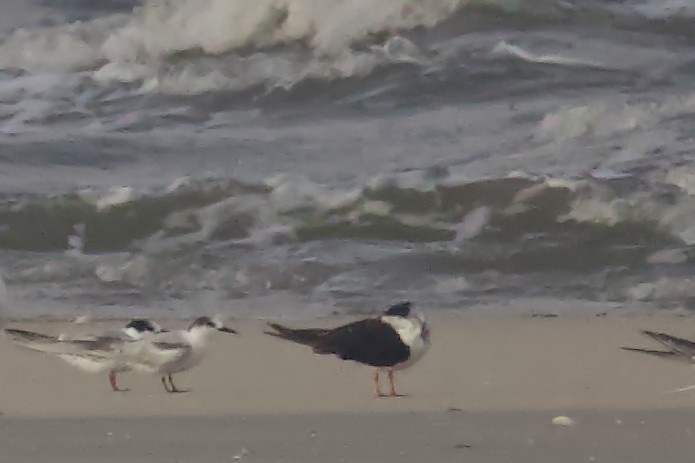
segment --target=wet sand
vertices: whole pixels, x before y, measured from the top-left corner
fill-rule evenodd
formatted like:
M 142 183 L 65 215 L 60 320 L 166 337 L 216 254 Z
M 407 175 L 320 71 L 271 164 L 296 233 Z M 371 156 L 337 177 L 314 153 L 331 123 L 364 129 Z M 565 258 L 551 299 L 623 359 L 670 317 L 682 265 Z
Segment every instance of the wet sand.
M 105 462 L 191 463 L 250 462 L 352 462 L 375 463 L 393 462 L 554 463 L 604 462 L 617 463 L 691 462 L 694 450 L 695 413 L 691 411 L 584 411 L 575 413 L 577 424 L 571 427 L 556 427 L 548 423 L 548 413 L 528 411 L 491 412 L 445 412 L 300 415 L 205 417 L 55 419 L 35 420 L 13 419 L 0 421 L 0 461 L 72 463 Z
M 689 366 L 619 350 L 620 345 L 656 347 L 638 333 L 639 329 L 661 330 L 695 339 L 695 319 L 670 315 L 618 317 L 583 317 L 535 318 L 514 316 L 490 317 L 442 315 L 430 318 L 434 346 L 421 363 L 396 377 L 402 398 L 374 399 L 369 368 L 313 354 L 308 349 L 262 335 L 263 322 L 251 320 L 233 323 L 242 335 L 215 335 L 209 356 L 198 368 L 175 378 L 179 387 L 192 389 L 186 394 L 166 395 L 157 378 L 134 374 L 120 375 L 120 384 L 131 389 L 128 393 L 111 393 L 106 377 L 84 374 L 46 355 L 15 349 L 4 339 L 0 344 L 0 413 L 0 461 L 192 461 L 312 461 L 439 461 L 506 462 L 605 461 L 616 462 L 691 461 L 695 446 L 695 392 L 668 393 L 675 388 L 695 384 L 695 370 Z M 48 332 L 64 332 L 67 324 L 40 322 L 13 325 Z M 553 417 L 562 414 L 574 418 L 575 425 L 564 427 L 550 424 Z M 327 326 L 343 320 L 323 320 Z

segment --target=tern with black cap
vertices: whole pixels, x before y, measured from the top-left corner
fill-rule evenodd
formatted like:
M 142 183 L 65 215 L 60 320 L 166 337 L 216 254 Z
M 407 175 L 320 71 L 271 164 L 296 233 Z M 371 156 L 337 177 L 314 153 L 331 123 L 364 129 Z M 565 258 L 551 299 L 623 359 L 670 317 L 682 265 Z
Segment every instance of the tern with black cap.
M 31 331 L 9 328 L 5 329 L 5 333 L 15 345 L 31 350 L 51 354 L 83 371 L 93 373 L 100 373 L 108 371 L 108 377 L 112 390 L 117 392 L 127 390 L 118 388 L 116 374 L 127 372 L 133 368 L 113 353 L 125 342 L 140 340 L 163 331 L 158 324 L 148 319 L 138 318 L 130 320 L 121 330 L 107 331 L 99 335 L 85 336 L 72 336 L 66 333 L 55 336 L 48 335 Z
M 187 392 L 177 388 L 173 382 L 172 375 L 191 369 L 200 363 L 206 353 L 210 335 L 216 331 L 238 334 L 235 330 L 227 327 L 219 320 L 204 316 L 196 319 L 187 329 L 160 333 L 141 340 L 125 343 L 119 353 L 119 357 L 133 369 L 159 375 L 165 390 L 170 393 Z

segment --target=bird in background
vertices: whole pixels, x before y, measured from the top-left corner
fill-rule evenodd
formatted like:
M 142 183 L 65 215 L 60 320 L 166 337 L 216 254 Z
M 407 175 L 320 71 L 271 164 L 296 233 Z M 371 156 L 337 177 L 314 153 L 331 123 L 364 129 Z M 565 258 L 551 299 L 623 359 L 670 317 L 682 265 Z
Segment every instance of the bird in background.
M 330 329 L 318 328 L 309 328 L 295 329 L 276 323 L 267 324 L 275 331 L 265 331 L 266 334 L 311 347 L 314 353 L 322 355 L 332 354 L 343 360 L 353 361 L 376 368 L 373 378 L 377 397 L 384 397 L 381 391 L 379 376 L 381 372 L 386 372 L 389 380 L 389 396 L 393 397 L 397 396 L 393 372 L 409 368 L 424 356 L 430 345 L 430 334 L 427 324 L 421 315 L 411 316 L 411 304 L 408 300 L 390 307 L 379 316 L 350 323 Z
M 628 351 L 638 352 L 666 359 L 670 359 L 692 364 L 695 363 L 695 342 L 663 333 L 644 330 L 640 333 L 653 339 L 667 349 L 665 350 L 659 350 L 639 348 L 629 347 L 620 347 Z

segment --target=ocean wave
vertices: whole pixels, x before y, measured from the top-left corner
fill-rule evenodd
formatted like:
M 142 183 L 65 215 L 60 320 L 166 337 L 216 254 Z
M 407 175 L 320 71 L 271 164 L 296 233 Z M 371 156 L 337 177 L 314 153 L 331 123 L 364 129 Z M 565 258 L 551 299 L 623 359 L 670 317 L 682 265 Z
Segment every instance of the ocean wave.
M 87 21 L 36 29 L 20 29 L 4 39 L 0 47 L 0 67 L 25 69 L 33 71 L 72 71 L 82 69 L 100 70 L 101 78 L 123 79 L 134 76 L 155 78 L 168 58 L 172 64 L 202 56 L 218 56 L 237 51 L 236 60 L 230 59 L 230 66 L 238 65 L 255 50 L 271 50 L 275 46 L 295 44 L 315 58 L 310 62 L 317 65 L 323 57 L 334 60 L 337 70 L 353 46 L 370 42 L 373 35 L 395 36 L 397 31 L 434 26 L 467 4 L 469 0 L 387 0 L 376 5 L 362 0 L 336 1 L 296 0 L 229 1 L 152 0 L 137 8 L 129 15 L 118 13 Z M 275 63 L 269 61 L 265 66 L 282 66 L 279 58 Z
M 217 113 L 252 108 L 285 108 L 329 101 L 342 107 L 379 109 L 484 98 L 504 100 L 553 90 L 633 84 L 635 80 L 692 79 L 688 54 L 682 43 L 666 47 L 649 40 L 624 40 L 618 32 L 586 37 L 585 28 L 606 17 L 606 2 L 584 2 L 489 0 L 385 0 L 376 7 L 361 0 L 338 1 L 294 0 L 235 1 L 151 0 L 125 14 L 122 7 L 99 10 L 101 15 L 73 23 L 19 29 L 0 39 L 0 133 L 26 138 L 50 128 L 61 134 L 88 130 L 90 134 L 146 132 L 176 126 L 213 128 L 225 125 L 224 118 L 216 119 Z M 587 108 L 585 125 L 590 126 L 595 108 Z M 576 28 L 558 29 L 557 24 L 574 24 Z
M 95 82 L 103 84 L 135 84 L 143 91 L 179 95 L 192 95 L 215 91 L 240 91 L 256 87 L 285 89 L 307 80 L 332 80 L 366 76 L 381 68 L 405 63 L 432 67 L 442 53 L 432 54 L 429 45 L 436 49 L 436 43 L 420 44 L 409 31 L 433 29 L 442 24 L 442 33 L 433 33 L 428 41 L 449 40 L 452 34 L 462 37 L 474 29 L 467 18 L 479 25 L 489 19 L 492 25 L 503 16 L 524 25 L 528 18 L 549 22 L 578 20 L 589 22 L 605 10 L 599 2 L 577 5 L 551 0 L 539 0 L 523 3 L 510 0 L 383 0 L 377 4 L 363 0 L 247 0 L 230 2 L 223 0 L 149 0 L 129 14 L 118 12 L 87 20 L 41 28 L 19 29 L 0 41 L 0 69 L 22 69 L 36 74 L 87 72 Z M 494 54 L 512 56 L 534 63 L 570 66 L 607 67 L 606 63 L 595 62 L 591 59 L 550 53 L 539 54 L 503 40 L 488 48 Z
M 601 137 L 605 138 L 639 130 L 644 131 L 655 130 L 658 125 L 666 120 L 676 121 L 691 114 L 695 108 L 695 94 L 683 94 L 676 96 L 667 96 L 658 101 L 644 101 L 644 98 L 633 102 L 630 98 L 617 97 L 579 106 L 564 107 L 545 116 L 539 125 L 536 136 L 539 140 L 552 140 L 556 142 L 561 142 L 584 137 Z
M 687 276 L 695 254 L 695 198 L 692 194 L 693 175 L 687 168 L 677 168 L 665 173 L 646 175 L 595 170 L 577 178 L 538 177 L 516 173 L 500 178 L 466 180 L 442 169 L 379 176 L 361 186 L 349 189 L 330 188 L 296 176 L 276 176 L 254 186 L 231 179 L 182 179 L 160 190 L 139 191 L 126 187 L 105 191 L 90 190 L 49 197 L 5 197 L 0 208 L 0 250 L 9 265 L 8 282 L 21 285 L 40 285 L 42 293 L 69 287 L 73 298 L 87 305 L 108 296 L 121 301 L 191 301 L 209 296 L 220 304 L 229 299 L 255 301 L 275 293 L 311 301 L 347 301 L 352 305 L 382 297 L 426 297 L 443 304 L 495 294 L 519 294 L 542 297 L 559 295 L 602 300 L 676 304 L 691 296 Z
M 94 253 L 194 243 L 234 242 L 251 246 L 338 239 L 358 239 L 428 243 L 447 242 L 462 244 L 491 242 L 525 244 L 538 242 L 555 243 L 588 240 L 598 247 L 615 245 L 657 247 L 672 243 L 695 244 L 695 224 L 692 220 L 695 200 L 691 194 L 693 179 L 687 170 L 675 169 L 659 178 L 641 178 L 628 174 L 614 174 L 598 171 L 590 172 L 583 178 L 567 180 L 516 175 L 475 181 L 457 180 L 444 172 L 419 171 L 378 177 L 364 186 L 347 190 L 328 188 L 297 176 L 274 177 L 259 185 L 247 185 L 235 180 L 186 180 L 156 192 L 137 192 L 127 187 L 107 191 L 85 190 L 65 195 L 6 199 L 0 210 L 0 247 L 41 251 L 68 250 L 77 225 L 85 253 Z

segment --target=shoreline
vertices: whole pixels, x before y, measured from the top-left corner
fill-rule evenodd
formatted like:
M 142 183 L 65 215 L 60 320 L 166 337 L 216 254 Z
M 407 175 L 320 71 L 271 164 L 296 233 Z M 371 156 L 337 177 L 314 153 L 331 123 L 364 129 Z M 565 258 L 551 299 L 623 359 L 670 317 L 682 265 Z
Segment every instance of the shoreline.
M 16 348 L 3 336 L 0 345 L 0 360 L 4 371 L 0 393 L 0 410 L 5 418 L 183 416 L 404 413 L 408 412 L 439 413 L 452 409 L 475 412 L 566 410 L 667 410 L 693 407 L 693 392 L 667 393 L 680 387 L 695 384 L 695 371 L 688 365 L 621 350 L 619 346 L 658 347 L 638 332 L 644 328 L 686 337 L 695 331 L 695 317 L 665 315 L 655 316 L 560 318 L 483 318 L 472 316 L 431 316 L 432 346 L 430 352 L 413 368 L 396 374 L 397 388 L 407 397 L 388 399 L 374 399 L 371 380 L 372 368 L 312 353 L 310 349 L 262 335 L 264 320 L 234 320 L 231 324 L 241 335 L 214 334 L 208 355 L 196 369 L 175 376 L 176 384 L 191 391 L 185 394 L 165 394 L 157 377 L 133 373 L 119 375 L 119 384 L 132 390 L 125 393 L 112 393 L 105 376 L 82 373 L 54 357 Z M 49 333 L 88 328 L 73 324 L 39 321 L 18 323 L 13 326 Z M 316 326 L 334 326 L 353 317 L 315 320 Z M 114 326 L 115 321 L 87 327 Z M 287 324 L 305 325 L 293 320 Z
M 317 415 L 307 414 L 276 416 L 224 417 L 110 418 L 43 420 L 0 419 L 0 461 L 67 463 L 80 462 L 217 463 L 224 461 L 284 462 L 350 462 L 377 463 L 392 461 L 420 463 L 424 461 L 463 461 L 477 463 L 614 462 L 651 463 L 658 461 L 676 463 L 692 461 L 692 424 L 695 419 L 695 411 L 632 411 L 630 412 L 593 411 L 577 414 L 575 425 L 564 427 L 550 425 L 550 415 L 539 412 L 422 413 L 354 415 Z
M 687 317 L 695 313 L 681 307 L 656 308 L 652 304 L 637 301 L 633 302 L 607 302 L 539 297 L 539 298 L 502 299 L 480 300 L 468 303 L 462 303 L 460 308 L 427 307 L 414 300 L 415 311 L 423 313 L 428 317 L 472 317 L 476 319 L 521 318 L 553 318 L 558 317 L 570 319 L 592 317 L 641 317 L 660 316 Z M 112 310 L 116 313 L 103 314 L 99 309 L 89 310 L 76 310 L 69 315 L 61 311 L 56 316 L 46 313 L 32 314 L 23 314 L 16 312 L 16 302 L 12 301 L 9 312 L 0 317 L 0 324 L 17 323 L 70 323 L 79 318 L 85 318 L 90 323 L 101 323 L 118 322 L 132 318 L 145 317 L 164 322 L 180 322 L 204 315 L 213 316 L 202 311 L 189 311 L 162 312 L 159 308 L 149 308 L 140 311 L 122 310 Z M 280 320 L 305 323 L 313 323 L 317 321 L 351 319 L 376 316 L 381 313 L 378 307 L 372 307 L 372 310 L 357 310 L 346 308 L 312 312 L 298 312 L 280 313 L 259 308 L 258 314 L 246 307 L 238 311 L 232 310 L 217 313 L 227 319 L 246 321 L 250 320 L 271 321 Z
M 646 347 L 655 346 L 638 332 L 645 327 L 687 337 L 695 331 L 695 317 L 676 316 L 672 313 L 637 317 L 604 316 L 538 318 L 522 317 L 430 316 L 433 346 L 420 363 L 396 376 L 398 389 L 406 397 L 375 399 L 370 368 L 311 353 L 311 349 L 262 335 L 262 320 L 236 320 L 231 326 L 241 331 L 239 336 L 219 334 L 212 339 L 209 356 L 194 370 L 175 376 L 178 387 L 191 389 L 186 394 L 166 394 L 156 377 L 132 373 L 119 375 L 119 384 L 131 392 L 112 393 L 105 376 L 80 373 L 57 358 L 11 347 L 4 335 L 0 341 L 0 364 L 4 365 L 0 385 L 0 461 L 35 463 L 113 462 L 196 463 L 239 461 L 317 463 L 358 461 L 362 463 L 444 461 L 537 463 L 574 462 L 691 463 L 695 417 L 695 390 L 671 395 L 667 391 L 695 383 L 693 367 L 621 350 L 620 345 Z M 35 321 L 15 325 L 56 334 L 65 328 L 87 328 L 73 324 Z M 332 326 L 354 317 L 315 320 L 316 326 Z M 553 425 L 553 419 L 561 414 L 572 419 L 569 426 Z

